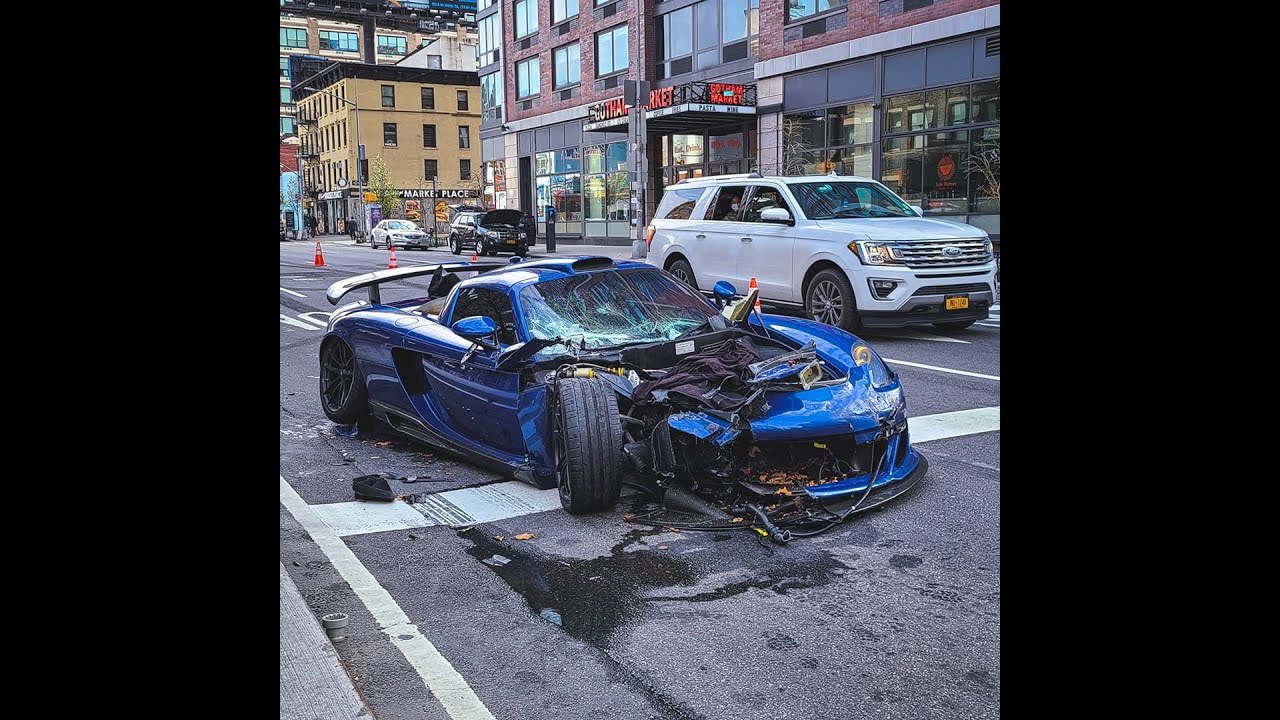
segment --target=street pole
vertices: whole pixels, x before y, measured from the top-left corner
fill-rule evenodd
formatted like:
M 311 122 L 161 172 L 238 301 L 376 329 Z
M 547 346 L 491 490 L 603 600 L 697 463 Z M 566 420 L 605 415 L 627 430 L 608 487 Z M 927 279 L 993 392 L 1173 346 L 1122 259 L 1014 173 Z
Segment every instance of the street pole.
M 646 209 L 645 204 L 645 188 L 647 180 L 646 160 L 647 120 L 645 115 L 648 97 L 647 84 L 644 80 L 645 68 L 643 46 L 644 37 L 643 26 L 644 17 L 643 8 L 643 0 L 636 0 L 636 24 L 635 97 L 634 105 L 630 110 L 632 114 L 632 124 L 635 133 L 632 151 L 634 158 L 632 165 L 635 172 L 632 187 L 633 199 L 632 208 L 634 233 L 631 258 L 635 259 L 647 257 L 647 250 L 644 241 Z
M 363 229 L 365 212 L 364 201 L 364 176 L 361 163 L 364 152 L 364 147 L 361 139 L 359 119 L 358 93 L 353 82 L 353 96 L 355 101 L 351 102 L 354 109 L 355 117 L 354 123 L 356 136 L 357 156 L 356 170 L 358 181 L 359 205 L 359 220 L 358 227 Z

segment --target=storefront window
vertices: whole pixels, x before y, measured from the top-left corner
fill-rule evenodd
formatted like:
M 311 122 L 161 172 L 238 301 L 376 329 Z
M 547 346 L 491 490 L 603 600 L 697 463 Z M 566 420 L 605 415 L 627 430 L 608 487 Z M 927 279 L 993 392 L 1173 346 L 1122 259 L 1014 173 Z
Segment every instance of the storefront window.
M 824 174 L 855 175 L 869 178 L 872 173 L 872 150 L 874 111 L 871 103 L 859 103 L 786 115 L 783 126 L 783 170 L 786 175 Z
M 627 170 L 627 149 L 625 141 L 613 143 L 587 146 L 583 148 L 583 159 L 587 175 L 584 181 L 584 200 L 586 220 L 628 220 L 630 189 Z
M 703 0 L 694 5 L 663 15 L 657 19 L 656 26 L 661 57 L 657 69 L 658 78 L 663 79 L 713 67 L 720 64 L 757 56 L 758 36 L 759 0 Z
M 999 79 L 885 98 L 884 134 L 893 136 L 882 138 L 881 181 L 929 214 L 960 215 L 968 213 L 999 213 L 999 126 L 991 124 L 999 121 Z M 932 131 L 904 135 L 920 130 Z
M 537 213 L 539 222 L 545 222 L 545 207 L 552 204 L 557 210 L 557 223 L 581 222 L 583 209 L 582 182 L 580 171 L 582 166 L 581 151 L 576 147 L 552 152 L 536 153 L 535 158 Z

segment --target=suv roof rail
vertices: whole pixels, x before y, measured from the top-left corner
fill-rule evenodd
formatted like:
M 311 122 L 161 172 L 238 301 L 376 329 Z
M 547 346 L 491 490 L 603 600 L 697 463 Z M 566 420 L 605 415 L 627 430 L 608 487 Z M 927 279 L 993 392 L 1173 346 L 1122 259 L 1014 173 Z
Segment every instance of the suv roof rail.
M 681 184 L 695 180 L 715 180 L 752 178 L 750 179 L 764 178 L 758 171 L 753 171 L 749 173 L 726 174 L 722 175 L 706 176 L 695 178 L 685 178 L 678 181 L 674 184 Z

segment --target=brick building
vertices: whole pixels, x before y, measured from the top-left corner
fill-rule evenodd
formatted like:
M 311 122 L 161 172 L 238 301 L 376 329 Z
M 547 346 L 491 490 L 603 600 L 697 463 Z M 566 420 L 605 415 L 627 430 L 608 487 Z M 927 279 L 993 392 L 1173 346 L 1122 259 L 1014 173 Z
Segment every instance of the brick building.
M 684 178 L 759 170 L 762 174 L 841 173 L 879 178 L 928 212 L 974 222 L 998 237 L 999 3 L 993 0 L 480 0 L 477 14 L 482 112 L 480 133 L 486 204 L 532 211 L 542 222 L 545 205 L 556 207 L 561 242 L 627 244 L 634 197 L 641 189 L 649 212 L 657 205 L 665 186 Z M 628 137 L 630 109 L 622 102 L 624 79 L 651 81 L 645 139 Z M 645 147 L 648 171 L 641 186 L 629 172 L 629 154 L 638 146 Z M 968 157 L 995 159 L 993 179 L 972 169 Z

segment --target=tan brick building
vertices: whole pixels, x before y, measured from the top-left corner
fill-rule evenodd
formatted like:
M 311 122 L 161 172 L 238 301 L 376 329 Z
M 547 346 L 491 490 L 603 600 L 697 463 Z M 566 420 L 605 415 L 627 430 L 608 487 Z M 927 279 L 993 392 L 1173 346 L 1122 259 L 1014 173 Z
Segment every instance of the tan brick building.
M 406 200 L 446 200 L 451 203 L 474 203 L 479 199 L 480 146 L 479 139 L 480 105 L 478 76 L 469 72 L 357 63 L 335 63 L 311 78 L 295 81 L 306 193 L 315 203 L 322 231 L 339 232 L 339 222 L 360 216 L 363 204 L 358 192 L 361 176 L 367 184 L 374 160 L 381 156 L 393 184 Z M 357 174 L 357 131 L 366 155 Z M 403 212 L 404 208 L 383 210 L 387 216 Z M 431 190 L 433 176 L 439 179 L 435 191 Z M 433 206 L 428 201 L 422 208 L 428 210 Z

